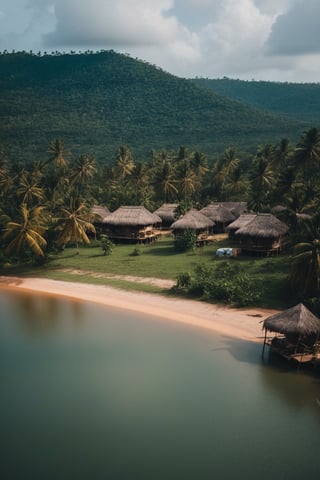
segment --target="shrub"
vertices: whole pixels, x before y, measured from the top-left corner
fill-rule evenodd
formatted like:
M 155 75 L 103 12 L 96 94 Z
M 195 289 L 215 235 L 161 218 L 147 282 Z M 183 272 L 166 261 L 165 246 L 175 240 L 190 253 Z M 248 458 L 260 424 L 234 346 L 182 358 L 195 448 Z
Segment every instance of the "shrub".
M 191 285 L 191 279 L 192 281 L 191 273 L 187 272 L 182 272 L 184 273 L 179 274 L 177 278 L 176 289 L 189 289 Z
M 192 230 L 186 230 L 181 234 L 177 235 L 174 240 L 174 247 L 176 251 L 180 252 L 184 252 L 189 250 L 193 250 L 196 248 L 197 238 L 196 233 Z
M 104 234 L 100 236 L 101 242 L 101 246 L 104 253 L 104 255 L 110 255 L 112 252 L 114 245 L 107 235 Z
M 131 254 L 131 256 L 139 256 L 143 253 L 142 252 L 141 248 L 137 247 L 136 246 Z
M 215 300 L 239 306 L 244 306 L 252 304 L 259 299 L 261 292 L 258 291 L 254 283 L 247 274 L 240 269 L 239 265 L 232 265 L 228 262 L 219 265 L 216 269 L 212 266 L 202 265 L 196 267 L 194 277 L 189 288 L 190 293 L 201 296 L 207 300 Z

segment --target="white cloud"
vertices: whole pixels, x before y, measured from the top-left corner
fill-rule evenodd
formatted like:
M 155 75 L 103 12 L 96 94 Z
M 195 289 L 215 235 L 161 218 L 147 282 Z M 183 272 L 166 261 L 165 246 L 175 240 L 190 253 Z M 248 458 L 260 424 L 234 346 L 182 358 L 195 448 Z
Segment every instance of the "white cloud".
M 202 50 L 209 61 L 209 67 L 207 73 L 213 75 L 227 75 L 234 72 L 243 72 L 252 68 L 252 64 L 259 61 L 261 50 L 270 32 L 273 21 L 273 17 L 261 13 L 252 0 L 225 0 L 218 18 L 213 22 L 207 25 L 201 32 L 201 40 Z
M 114 0 L 73 0 L 55 0 L 56 30 L 45 37 L 46 43 L 52 45 L 80 45 L 129 46 L 134 47 L 138 45 L 161 45 L 169 43 L 180 36 L 185 37 L 186 32 L 175 17 L 167 14 L 173 5 L 173 0 L 159 0 L 155 2 L 151 0 L 123 0 L 115 2 Z

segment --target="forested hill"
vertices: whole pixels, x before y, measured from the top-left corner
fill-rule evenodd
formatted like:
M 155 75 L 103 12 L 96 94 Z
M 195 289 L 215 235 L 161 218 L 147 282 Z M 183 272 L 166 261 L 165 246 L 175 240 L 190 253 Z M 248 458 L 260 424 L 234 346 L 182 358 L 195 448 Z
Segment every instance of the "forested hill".
M 260 109 L 283 115 L 288 115 L 299 120 L 309 121 L 313 122 L 314 126 L 320 127 L 320 83 L 289 83 L 258 81 L 244 81 L 225 78 L 221 79 L 208 79 L 199 78 L 192 80 L 198 85 L 209 89 L 214 92 L 242 102 Z
M 49 142 L 58 137 L 75 153 L 94 154 L 101 163 L 115 158 L 115 153 L 120 145 L 128 145 L 133 151 L 135 158 L 147 155 L 151 149 L 175 149 L 181 145 L 210 155 L 222 151 L 229 146 L 237 147 L 248 150 L 262 143 L 277 143 L 284 135 L 295 141 L 304 129 L 313 125 L 295 120 L 290 120 L 252 108 L 237 101 L 228 99 L 206 88 L 200 87 L 191 81 L 173 76 L 152 65 L 112 51 L 105 51 L 100 53 L 39 55 L 23 53 L 1 53 L 0 61 L 0 145 L 10 160 L 21 160 L 40 159 L 45 156 Z

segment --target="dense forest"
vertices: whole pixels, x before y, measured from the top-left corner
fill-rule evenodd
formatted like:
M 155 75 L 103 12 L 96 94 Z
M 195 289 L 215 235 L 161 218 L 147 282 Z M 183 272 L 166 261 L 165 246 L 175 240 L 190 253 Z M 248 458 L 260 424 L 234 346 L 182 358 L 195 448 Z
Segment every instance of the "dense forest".
M 301 131 L 315 125 L 309 121 L 298 118 L 289 119 L 245 104 L 198 85 L 191 81 L 168 74 L 155 66 L 112 51 L 103 51 L 98 53 L 88 52 L 81 54 L 61 54 L 57 52 L 42 55 L 24 52 L 12 53 L 3 52 L 0 56 L 0 143 L 10 161 L 40 160 L 49 142 L 54 138 L 62 138 L 74 152 L 93 154 L 101 165 L 111 161 L 120 145 L 128 145 L 135 155 L 142 157 L 148 155 L 151 149 L 175 149 L 184 144 L 192 150 L 201 151 L 210 156 L 230 147 L 252 152 L 259 143 L 275 143 L 280 137 L 287 137 L 293 142 L 297 141 Z
M 217 79 L 197 78 L 192 80 L 198 85 L 209 89 L 226 97 L 234 99 L 251 106 L 278 114 L 287 115 L 288 117 L 306 121 L 318 126 L 320 125 L 320 83 L 285 83 L 261 81 L 244 81 L 231 79 L 227 78 Z

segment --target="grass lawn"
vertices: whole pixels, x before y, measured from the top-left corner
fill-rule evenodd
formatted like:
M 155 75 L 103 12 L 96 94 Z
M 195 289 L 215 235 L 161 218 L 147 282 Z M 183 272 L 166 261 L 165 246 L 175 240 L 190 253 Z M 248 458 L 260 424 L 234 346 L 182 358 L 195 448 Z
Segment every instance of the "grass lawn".
M 50 262 L 43 267 L 1 269 L 0 274 L 5 275 L 35 275 L 55 279 L 105 284 L 116 286 L 127 289 L 132 289 L 151 292 L 160 292 L 164 290 L 154 286 L 143 284 L 134 284 L 125 280 L 87 277 L 87 275 L 77 275 L 61 270 L 80 270 L 107 274 L 128 275 L 176 280 L 178 275 L 185 272 L 193 273 L 196 266 L 200 264 L 209 264 L 215 266 L 228 261 L 238 263 L 253 280 L 262 293 L 262 297 L 257 306 L 273 308 L 285 308 L 293 303 L 289 299 L 287 280 L 289 265 L 288 256 L 282 255 L 271 257 L 251 257 L 242 255 L 231 259 L 219 258 L 215 256 L 216 249 L 220 247 L 231 246 L 230 240 L 223 238 L 219 241 L 215 242 L 193 252 L 178 253 L 174 250 L 172 237 L 163 237 L 157 243 L 150 245 L 116 245 L 110 256 L 104 256 L 99 242 L 93 242 L 90 246 L 82 247 L 78 255 L 75 248 L 67 248 L 61 253 L 50 256 Z M 136 248 L 140 254 L 134 255 Z

